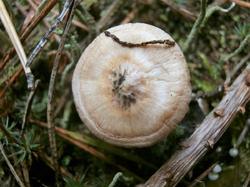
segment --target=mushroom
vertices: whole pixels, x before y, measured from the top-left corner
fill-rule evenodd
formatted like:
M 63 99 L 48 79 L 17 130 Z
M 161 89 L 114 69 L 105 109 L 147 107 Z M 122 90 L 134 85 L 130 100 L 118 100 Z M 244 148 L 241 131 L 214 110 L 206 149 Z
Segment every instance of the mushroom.
M 127 147 L 143 147 L 151 145 L 166 137 L 175 127 L 177 123 L 181 121 L 188 110 L 188 106 L 191 98 L 191 91 L 189 71 L 182 52 L 179 47 L 167 33 L 156 27 L 148 24 L 140 23 L 131 23 L 113 27 L 96 37 L 92 43 L 86 48 L 79 60 L 74 71 L 72 85 L 74 100 L 79 116 L 93 134 L 107 142 L 120 146 Z

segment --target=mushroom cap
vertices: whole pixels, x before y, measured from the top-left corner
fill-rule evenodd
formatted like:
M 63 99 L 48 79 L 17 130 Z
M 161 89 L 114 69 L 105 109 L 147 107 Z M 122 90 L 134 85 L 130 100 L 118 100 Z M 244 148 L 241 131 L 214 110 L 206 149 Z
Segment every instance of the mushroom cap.
M 125 147 L 143 147 L 151 145 L 167 136 L 177 123 L 181 121 L 188 110 L 188 106 L 191 98 L 191 90 L 189 73 L 184 56 L 178 45 L 167 48 L 160 44 L 150 45 L 142 47 L 135 47 L 131 48 L 123 46 L 102 32 L 84 51 L 77 64 L 73 75 L 72 86 L 75 105 L 81 119 L 93 134 L 109 143 Z M 107 30 L 116 36 L 122 41 L 133 43 L 138 43 L 155 40 L 163 40 L 167 39 L 174 41 L 166 32 L 152 25 L 141 23 L 131 23 L 113 27 Z

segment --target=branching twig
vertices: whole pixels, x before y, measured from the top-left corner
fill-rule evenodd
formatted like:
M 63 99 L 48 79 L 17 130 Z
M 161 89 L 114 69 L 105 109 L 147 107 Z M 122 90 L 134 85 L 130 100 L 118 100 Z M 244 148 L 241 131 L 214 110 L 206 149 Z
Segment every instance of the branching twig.
M 201 26 L 206 14 L 206 10 L 207 0 L 201 0 L 201 10 L 199 15 L 193 26 L 191 31 L 188 36 L 186 42 L 184 44 L 183 51 L 187 51 L 189 48 L 191 43 L 194 39 L 198 33 L 199 30 Z
M 235 4 L 234 2 L 226 9 L 219 6 L 222 3 L 216 4 L 218 3 L 214 3 L 207 8 L 206 9 L 206 4 L 207 4 L 206 0 L 201 0 L 201 10 L 200 14 L 198 18 L 194 24 L 190 33 L 187 38 L 186 42 L 184 43 L 183 50 L 186 51 L 188 50 L 192 42 L 198 33 L 201 27 L 202 28 L 206 24 L 208 20 L 214 12 L 218 11 L 225 12 L 225 13 L 230 11 L 233 7 L 234 9 Z
M 69 11 L 71 9 L 69 9 L 71 5 L 71 1 L 67 0 L 64 5 L 63 9 L 60 14 L 57 18 L 55 22 L 51 27 L 49 30 L 42 38 L 35 47 L 31 53 L 28 59 L 27 64 L 26 66 L 29 67 L 33 61 L 34 59 L 41 50 L 45 45 L 47 43 L 48 39 L 52 34 L 53 32 L 63 20 Z
M 248 65 L 246 69 L 240 74 L 229 89 L 227 93 L 217 107 L 205 118 L 201 124 L 188 139 L 184 141 L 181 145 L 183 145 L 183 149 L 178 151 L 170 158 L 171 159 L 167 162 L 157 171 L 150 178 L 143 186 L 150 187 L 176 186 L 178 183 L 185 175 L 206 153 L 209 149 L 213 148 L 214 145 L 220 138 L 229 126 L 231 122 L 239 111 L 242 111 L 242 109 L 250 99 L 250 65 Z
M 227 9 L 223 8 L 218 5 L 213 5 L 213 4 L 207 8 L 206 15 L 201 25 L 201 27 L 205 27 L 204 26 L 207 22 L 210 17 L 217 11 L 223 12 L 226 13 L 230 11 L 235 7 L 235 3 L 232 3 Z

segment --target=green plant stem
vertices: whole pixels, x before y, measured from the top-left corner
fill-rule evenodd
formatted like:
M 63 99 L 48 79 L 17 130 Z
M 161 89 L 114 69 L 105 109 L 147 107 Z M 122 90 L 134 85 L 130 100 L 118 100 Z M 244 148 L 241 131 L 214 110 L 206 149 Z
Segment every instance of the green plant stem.
M 118 172 L 118 174 L 117 172 L 113 178 L 112 182 L 110 183 L 108 187 L 115 187 L 116 184 L 119 179 L 123 176 L 122 172 Z
M 214 13 L 218 11 L 226 13 L 233 9 L 235 7 L 235 3 L 232 3 L 231 6 L 230 6 L 226 9 L 223 8 L 217 5 L 212 5 L 207 8 L 205 17 L 201 25 L 201 28 L 204 27 L 208 20 L 213 14 Z
M 198 18 L 197 19 L 194 24 L 191 31 L 188 36 L 187 39 L 184 44 L 183 50 L 184 52 L 188 50 L 192 42 L 198 33 L 203 21 L 204 21 L 206 14 L 206 10 L 207 0 L 201 0 L 201 11 Z
M 232 53 L 222 56 L 221 59 L 222 62 L 226 62 L 228 61 L 233 57 L 237 55 L 243 50 L 244 50 L 244 49 L 247 45 L 248 44 L 249 44 L 250 34 L 248 34 L 242 41 L 237 49 L 232 52 Z

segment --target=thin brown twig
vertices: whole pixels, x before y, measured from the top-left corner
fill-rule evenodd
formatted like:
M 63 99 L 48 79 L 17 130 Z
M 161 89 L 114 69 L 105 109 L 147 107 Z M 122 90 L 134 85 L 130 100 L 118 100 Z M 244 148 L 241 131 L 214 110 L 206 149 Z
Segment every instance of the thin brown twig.
M 106 36 L 111 38 L 116 42 L 125 47 L 133 48 L 134 47 L 145 47 L 152 44 L 162 44 L 166 46 L 168 48 L 173 47 L 175 46 L 175 42 L 167 39 L 165 40 L 155 40 L 149 41 L 138 43 L 132 43 L 124 41 L 121 41 L 116 35 L 112 34 L 108 31 L 104 31 L 104 33 Z
M 139 10 L 138 11 L 138 6 L 139 6 L 137 2 L 138 1 L 133 1 L 132 6 L 131 4 L 132 9 L 125 17 L 121 22 L 121 24 L 125 24 L 131 22 L 136 16 Z
M 32 8 L 33 9 L 35 10 L 33 11 L 38 10 L 38 5 L 36 4 L 31 0 L 29 0 L 29 3 Z M 49 29 L 50 29 L 50 25 L 48 21 L 45 19 L 42 20 L 42 21 L 46 28 Z M 60 37 L 57 35 L 55 34 L 51 35 L 55 38 L 58 43 L 60 42 Z
M 96 157 L 102 160 L 107 160 L 107 157 L 105 155 L 94 148 L 88 145 L 73 139 L 73 138 L 68 136 L 64 129 L 60 128 L 55 126 L 55 131 L 57 134 L 59 136 L 65 140 L 66 140 L 76 146 Z M 33 123 L 39 126 L 44 128 L 48 128 L 48 125 L 45 123 L 41 121 L 37 120 L 31 118 L 30 120 L 29 118 L 29 122 Z
M 29 167 L 27 158 L 26 158 L 19 164 L 21 165 L 20 168 L 22 172 L 23 179 L 26 187 L 31 187 L 30 178 L 29 171 Z
M 250 179 L 250 172 L 249 172 L 247 177 L 242 187 L 249 187 Z
M 25 186 L 18 175 L 17 174 L 14 168 L 8 158 L 4 150 L 3 145 L 0 141 L 0 151 L 4 158 L 4 159 L 8 166 L 11 172 L 15 178 L 20 187 L 25 187 Z
M 130 174 L 135 177 L 138 181 L 142 181 L 142 178 L 140 177 L 123 166 L 115 163 L 108 157 L 106 155 L 95 148 L 83 142 L 78 140 L 71 136 L 69 134 L 65 129 L 59 127 L 55 127 L 55 131 L 59 137 L 60 136 L 63 139 L 74 145 L 82 150 L 83 150 L 101 160 L 113 166 L 117 167 L 117 168 Z M 33 119 L 29 119 L 29 122 L 34 123 L 34 124 L 44 128 L 48 128 L 48 125 L 45 123 L 41 121 Z
M 50 146 L 52 153 L 53 162 L 55 166 L 56 170 L 56 185 L 60 187 L 59 180 L 60 170 L 60 166 L 58 162 L 58 157 L 56 141 L 55 134 L 55 125 L 53 122 L 52 107 L 52 103 L 54 92 L 55 82 L 61 56 L 69 29 L 71 24 L 75 8 L 76 8 L 76 0 L 72 0 L 70 1 L 71 2 L 67 1 L 64 3 L 70 3 L 71 9 L 70 7 L 69 13 L 65 22 L 64 30 L 58 49 L 53 65 L 49 86 L 48 95 L 47 113 L 48 133 L 50 145 Z
M 248 2 L 240 0 L 231 0 L 229 1 L 234 2 L 238 5 L 245 8 L 250 8 L 250 2 Z
M 240 146 L 240 145 L 244 140 L 250 128 L 250 118 L 248 119 L 247 120 L 243 129 L 240 134 L 238 138 L 235 146 L 236 148 Z
M 181 6 L 177 4 L 173 2 L 175 1 L 169 0 L 160 0 L 172 9 L 173 11 L 178 13 L 188 20 L 193 21 L 195 21 L 197 16 L 195 16 L 197 15 L 193 13 L 182 6 Z
M 245 64 L 246 63 L 247 63 L 250 58 L 250 53 L 248 54 L 240 60 L 240 62 L 236 64 L 236 65 L 227 75 L 224 85 L 229 85 L 231 81 L 232 77 L 233 79 L 234 77 Z
M 196 186 L 196 184 L 202 181 L 210 172 L 215 167 L 217 163 L 215 163 L 213 164 L 209 167 L 196 178 L 188 187 L 192 187 Z
M 10 39 L 12 44 L 14 47 L 19 58 L 24 71 L 26 76 L 27 81 L 27 85 L 29 89 L 32 89 L 33 87 L 33 79 L 34 81 L 33 75 L 30 68 L 26 66 L 27 61 L 27 57 L 24 50 L 19 37 L 14 26 L 13 22 L 12 22 L 9 14 L 2 0 L 0 0 L 0 20 L 1 20 L 6 31 Z
M 51 169 L 55 171 L 55 165 L 54 167 L 52 159 L 45 153 L 40 151 L 39 151 L 37 152 L 32 152 L 32 153 L 35 158 L 39 158 L 44 161 L 46 165 L 47 164 Z M 65 168 L 61 166 L 60 168 L 60 172 L 61 172 L 63 176 L 68 177 L 69 177 L 73 178 L 72 174 Z
M 214 144 L 219 140 L 229 126 L 231 121 L 232 121 L 238 112 L 242 112 L 242 107 L 243 109 L 250 99 L 250 65 L 248 65 L 245 70 L 241 73 L 228 90 L 226 94 L 216 108 L 205 118 L 201 124 L 188 139 L 184 141 L 181 145 L 183 145 L 183 148 L 175 153 L 160 169 L 153 174 L 143 186 L 150 187 L 176 186 L 179 182 L 192 167 L 206 154 L 208 150 L 213 148 Z
M 113 1 L 112 3 L 107 9 L 100 19 L 97 23 L 96 28 L 97 26 L 97 31 L 99 31 L 103 29 L 105 27 L 106 27 L 112 22 L 114 15 L 119 9 L 122 5 L 124 5 L 125 0 L 120 0 L 118 1 Z
M 33 10 L 36 10 L 37 7 L 35 3 L 31 0 L 27 0 L 27 1 Z

